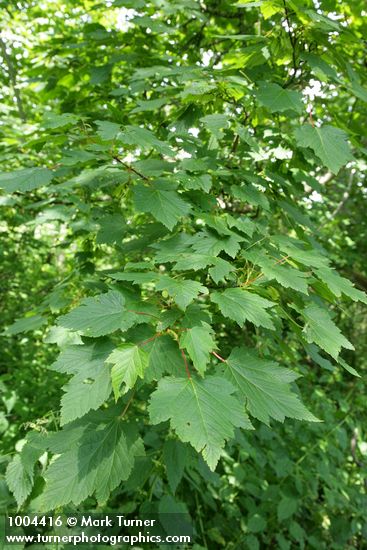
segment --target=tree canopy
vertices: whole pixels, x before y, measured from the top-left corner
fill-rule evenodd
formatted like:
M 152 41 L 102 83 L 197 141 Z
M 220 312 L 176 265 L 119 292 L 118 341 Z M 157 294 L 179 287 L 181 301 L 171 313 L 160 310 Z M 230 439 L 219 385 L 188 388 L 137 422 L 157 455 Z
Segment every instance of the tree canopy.
M 197 528 L 196 548 L 360 548 L 365 536 L 363 465 L 366 411 L 363 403 L 367 290 L 365 201 L 366 101 L 365 7 L 362 1 L 259 0 L 255 2 L 219 0 L 177 0 L 0 2 L 3 25 L 0 41 L 2 103 L 0 184 L 2 284 L 4 288 L 4 364 L 1 385 L 4 406 L 0 426 L 4 434 L 4 506 L 46 511 L 68 507 L 116 509 L 156 511 L 165 503 L 172 510 L 188 509 Z

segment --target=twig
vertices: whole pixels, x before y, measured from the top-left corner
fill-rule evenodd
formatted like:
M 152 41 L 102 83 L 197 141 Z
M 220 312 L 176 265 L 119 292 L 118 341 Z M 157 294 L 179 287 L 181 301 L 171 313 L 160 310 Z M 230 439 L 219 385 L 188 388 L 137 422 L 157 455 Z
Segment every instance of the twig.
M 187 361 L 185 353 L 183 349 L 181 347 L 180 349 L 184 362 L 187 375 L 188 378 L 191 379 L 191 375 Z
M 214 351 L 210 352 L 218 359 L 222 362 L 225 363 L 227 363 L 227 360 L 222 357 Z
M 160 318 L 152 314 L 144 312 L 133 310 L 126 310 L 129 312 L 134 313 L 140 315 L 144 315 L 152 317 L 156 319 L 160 320 Z
M 140 346 L 146 345 L 148 343 L 152 341 L 161 336 L 162 336 L 162 333 L 158 333 L 144 341 L 138 343 L 137 345 Z
M 311 126 L 314 128 L 315 126 L 313 118 L 312 107 L 311 110 L 309 112 L 309 118 Z
M 365 466 L 364 465 L 363 461 L 359 460 L 356 453 L 356 450 L 358 438 L 358 433 L 356 427 L 353 431 L 353 435 L 351 441 L 351 453 L 353 461 L 359 468 L 363 468 Z M 363 482 L 365 489 L 366 492 L 367 490 L 367 480 L 365 477 L 363 481 Z
M 134 390 L 126 405 L 123 410 L 119 418 L 123 418 L 130 406 L 132 402 L 135 395 L 135 390 Z
M 201 511 L 201 506 L 199 503 L 198 497 L 197 495 L 197 491 L 194 491 L 196 506 L 201 534 L 206 548 L 208 546 L 205 534 L 205 531 L 202 518 Z
M 347 188 L 343 194 L 342 200 L 341 200 L 333 211 L 330 215 L 332 221 L 335 217 L 342 209 L 350 196 L 350 192 L 353 184 L 353 179 L 354 175 L 352 171 L 351 170 L 349 177 L 348 185 Z M 324 222 L 317 227 L 317 231 L 321 230 L 323 227 L 329 223 L 329 219 Z
M 245 282 L 242 286 L 248 287 L 246 286 L 248 286 L 259 279 L 260 278 L 264 276 L 264 272 L 260 272 L 257 276 L 250 280 Z M 287 260 L 290 256 L 288 255 L 278 260 L 274 263 L 274 266 L 279 264 L 281 265 L 287 261 Z
M 150 181 L 148 177 L 143 174 L 135 169 L 135 168 L 121 160 L 118 156 L 113 156 L 113 159 L 120 163 L 121 164 L 130 172 L 132 172 L 141 178 L 145 181 L 149 182 Z
M 334 218 L 341 210 L 350 196 L 350 192 L 353 184 L 353 179 L 354 175 L 352 171 L 351 170 L 349 177 L 348 185 L 346 190 L 343 194 L 343 195 L 342 199 L 334 210 L 331 214 L 331 217 Z
M 283 4 L 285 12 L 285 18 L 287 25 L 287 32 L 292 49 L 293 74 L 289 79 L 285 86 L 287 87 L 294 79 L 296 75 L 297 69 L 296 50 L 297 40 L 295 36 L 293 35 L 288 9 L 286 4 L 286 0 L 283 0 Z
M 358 458 L 356 454 L 356 449 L 358 437 L 357 429 L 353 429 L 353 434 L 350 445 L 351 447 L 351 452 L 354 463 L 360 467 L 364 466 L 363 465 L 363 461 L 362 463 Z

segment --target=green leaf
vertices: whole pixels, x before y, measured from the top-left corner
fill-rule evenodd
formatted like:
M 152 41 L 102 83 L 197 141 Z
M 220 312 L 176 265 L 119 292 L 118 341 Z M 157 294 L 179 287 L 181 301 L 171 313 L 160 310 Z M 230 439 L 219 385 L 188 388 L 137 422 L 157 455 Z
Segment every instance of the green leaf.
M 100 227 L 97 233 L 96 238 L 96 244 L 110 244 L 121 243 L 123 239 L 126 235 L 127 229 L 125 221 L 123 217 L 119 214 L 111 214 L 113 215 L 108 215 L 98 220 Z
M 182 357 L 177 343 L 169 335 L 163 335 L 154 339 L 149 352 L 149 365 L 144 377 L 147 381 L 158 380 L 165 374 L 178 375 L 183 372 L 184 367 Z
M 34 482 L 34 468 L 36 463 L 45 450 L 43 444 L 43 435 L 35 432 L 29 432 L 26 442 L 22 448 L 20 454 L 15 455 L 13 459 L 8 465 L 6 472 L 6 481 L 16 500 L 19 508 L 22 505 L 30 494 L 32 490 Z
M 166 377 L 159 382 L 157 390 L 152 394 L 149 409 L 152 424 L 157 424 L 170 419 L 171 426 L 183 442 L 189 442 L 197 451 L 201 453 L 211 469 L 214 470 L 226 441 L 232 437 L 236 426 L 248 429 L 252 427 L 240 404 L 232 395 L 234 388 L 223 378 L 216 376 L 207 376 L 204 380 Z
M 135 272 L 127 271 L 125 272 L 120 272 L 114 273 L 109 275 L 112 279 L 122 281 L 130 281 L 136 284 L 152 283 L 159 279 L 159 274 L 151 271 Z
M 287 519 L 293 515 L 296 511 L 298 507 L 298 502 L 296 499 L 287 497 L 283 497 L 279 502 L 277 508 L 277 512 L 278 520 L 281 521 Z
M 340 168 L 354 158 L 347 140 L 348 137 L 346 133 L 340 129 L 330 126 L 315 127 L 307 124 L 295 130 L 295 135 L 297 143 L 300 147 L 311 148 L 329 170 L 335 174 L 339 172 Z
M 163 99 L 143 100 L 139 100 L 138 102 L 138 106 L 131 110 L 131 113 L 138 113 L 146 111 L 152 111 L 158 109 L 169 102 L 169 98 L 161 98 Z
M 199 282 L 188 279 L 174 279 L 166 275 L 161 276 L 156 286 L 157 290 L 166 290 L 168 293 L 181 309 L 185 310 L 186 308 L 200 293 L 207 294 L 208 292 L 207 288 L 202 285 Z
M 163 450 L 163 457 L 168 479 L 169 485 L 174 494 L 182 478 L 187 461 L 187 446 L 179 441 L 170 439 L 164 443 Z
M 148 129 L 137 126 L 130 125 L 125 127 L 124 131 L 119 136 L 119 140 L 124 143 L 138 146 L 144 149 L 149 149 L 153 148 L 163 155 L 173 156 L 173 152 L 170 146 L 166 143 L 157 139 L 155 135 Z
M 216 263 L 216 257 L 206 254 L 201 254 L 192 252 L 194 253 L 185 254 L 185 253 L 180 254 L 179 259 L 176 263 L 174 267 L 175 271 L 181 271 L 192 270 L 197 271 L 203 269 L 209 265 Z
M 266 526 L 266 521 L 262 516 L 258 514 L 253 514 L 249 519 L 247 525 L 249 531 L 253 533 L 263 532 L 265 530 Z
M 53 179 L 54 173 L 50 170 L 46 168 L 30 168 L 18 170 L 12 172 L 4 173 L 4 172 L 0 174 L 0 188 L 3 188 L 7 192 L 11 193 L 15 191 L 24 192 L 33 190 L 46 185 Z
M 275 244 L 284 252 L 295 260 L 307 266 L 311 266 L 317 268 L 327 267 L 329 260 L 321 251 L 312 248 L 302 241 L 297 240 L 284 235 L 273 235 L 271 241 Z
M 78 374 L 83 370 L 87 371 L 97 369 L 103 364 L 106 358 L 112 349 L 112 344 L 108 341 L 101 340 L 89 345 L 71 345 L 65 348 L 59 355 L 56 361 L 51 365 L 51 369 L 57 372 L 71 374 Z M 79 344 L 83 344 L 82 340 Z
M 328 311 L 315 304 L 310 304 L 303 310 L 302 314 L 305 319 L 306 324 L 303 330 L 306 340 L 310 343 L 314 342 L 321 348 L 328 353 L 335 359 L 337 359 L 342 347 L 353 350 L 354 346 L 343 336 L 340 330 L 335 324 L 330 317 Z
M 62 431 L 55 434 L 49 439 L 49 446 L 51 451 L 60 455 L 52 460 L 44 475 L 46 482 L 44 490 L 39 499 L 39 504 L 42 511 L 47 511 L 71 503 L 77 505 L 94 493 L 99 503 L 105 502 L 110 494 L 121 482 L 129 477 L 134 464 L 135 455 L 142 453 L 142 446 L 139 440 L 129 440 L 123 430 L 124 423 L 122 419 L 113 416 L 104 411 L 90 413 L 82 419 L 67 425 Z
M 245 216 L 240 216 L 236 218 L 232 217 L 233 216 L 228 216 L 228 224 L 230 228 L 234 227 L 240 231 L 251 237 L 252 237 L 256 229 L 256 224 Z
M 349 365 L 340 357 L 338 357 L 338 363 L 346 370 L 351 374 L 354 376 L 361 378 L 361 376 L 356 369 L 355 369 Z
M 199 119 L 203 124 L 216 138 L 220 139 L 223 135 L 223 131 L 228 125 L 228 116 L 224 114 L 209 114 Z
M 113 365 L 111 372 L 112 385 L 116 400 L 118 399 L 121 393 L 124 394 L 135 385 L 138 377 L 143 378 L 145 370 L 148 366 L 149 356 L 139 345 L 128 344 L 122 344 L 111 353 L 106 360 L 106 363 L 110 363 Z M 125 384 L 122 393 L 120 389 L 122 384 Z
M 205 192 L 205 193 L 209 193 L 212 186 L 212 179 L 211 175 L 207 174 L 198 174 L 198 175 L 183 173 L 177 173 L 177 181 L 179 181 L 182 187 L 186 190 L 194 189 L 195 190 L 201 190 Z
M 98 127 L 97 133 L 103 141 L 110 141 L 115 139 L 120 134 L 121 130 L 120 125 L 113 122 L 107 121 L 102 121 L 99 120 L 95 121 Z
M 229 255 L 234 258 L 236 255 L 240 247 L 240 243 L 243 239 L 243 238 L 233 233 L 232 235 L 220 238 L 212 232 L 204 230 L 195 235 L 192 240 L 192 249 L 199 254 L 204 256 L 206 255 L 215 257 L 223 250 Z
M 46 323 L 47 323 L 47 318 L 37 314 L 27 317 L 23 317 L 25 318 L 18 319 L 6 329 L 6 332 L 11 335 L 14 335 L 25 332 L 33 331 L 38 329 Z
M 191 328 L 195 326 L 200 326 L 203 322 L 208 324 L 212 323 L 211 322 L 212 317 L 210 312 L 206 306 L 196 303 L 189 306 L 185 311 L 181 318 L 181 322 L 182 328 Z
M 26 468 L 22 465 L 21 460 L 19 455 L 17 454 L 9 464 L 6 471 L 6 481 L 10 490 L 13 494 L 19 508 L 23 504 L 31 492 L 33 485 L 33 469 Z
M 302 96 L 299 92 L 288 90 L 274 83 L 261 82 L 255 94 L 259 102 L 272 112 L 280 112 L 292 110 L 300 114 L 304 109 L 304 105 L 302 101 Z
M 247 202 L 255 206 L 260 206 L 265 210 L 269 210 L 270 208 L 269 202 L 263 191 L 261 191 L 251 184 L 247 184 L 249 185 L 233 186 L 231 187 L 231 191 L 234 197 L 242 201 Z
M 222 131 L 228 127 L 228 119 L 227 115 L 221 114 L 212 114 L 204 116 L 199 120 L 204 126 L 211 134 L 211 137 L 208 144 L 208 149 L 217 149 L 219 146 L 218 140 L 220 140 L 224 135 L 224 131 Z
M 132 326 L 137 321 L 138 315 L 133 312 L 125 310 L 125 299 L 123 295 L 116 291 L 108 291 L 110 292 L 93 297 L 84 298 L 78 307 L 58 319 L 59 325 L 72 330 L 78 331 L 87 336 L 96 337 L 108 334 L 118 330 L 126 330 Z
M 342 277 L 335 271 L 327 268 L 323 268 L 316 270 L 316 275 L 328 286 L 330 290 L 335 296 L 339 297 L 343 294 L 348 297 L 355 301 L 360 301 L 367 304 L 367 294 L 364 292 L 354 287 L 353 283 L 347 279 Z
M 157 249 L 155 256 L 155 263 L 176 262 L 178 253 L 179 253 L 181 258 L 181 254 L 189 252 L 192 240 L 190 236 L 185 233 L 179 233 L 175 235 L 163 240 L 158 243 L 151 244 L 152 248 Z
M 108 399 L 112 391 L 110 373 L 105 364 L 105 360 L 113 349 L 113 345 L 108 341 L 99 341 L 88 345 L 76 345 L 68 347 L 60 354 L 57 360 L 51 367 L 52 370 L 69 374 L 73 374 L 73 378 L 63 387 L 64 394 L 61 400 L 61 425 L 64 425 L 74 420 L 83 416 L 92 409 L 96 410 Z
M 288 266 L 281 265 L 279 262 L 275 262 L 264 255 L 255 253 L 246 253 L 245 257 L 255 264 L 260 266 L 264 276 L 270 280 L 274 279 L 285 288 L 291 288 L 308 295 L 308 274 Z
M 83 373 L 73 377 L 71 381 L 64 385 L 62 389 L 65 393 L 61 399 L 61 413 L 60 424 L 64 425 L 74 420 L 83 416 L 89 411 L 98 409 L 109 397 L 112 391 L 109 370 L 105 367 L 97 373 L 87 375 Z
M 87 414 L 91 410 L 96 410 L 108 399 L 112 391 L 110 374 L 106 366 L 102 364 L 98 370 L 94 369 L 94 371 L 86 373 L 81 372 L 75 376 L 62 388 L 65 393 L 61 400 L 61 417 L 60 424 L 64 425 Z
M 191 209 L 190 205 L 183 200 L 178 193 L 174 190 L 170 184 L 162 182 L 156 182 L 150 186 L 139 184 L 134 188 L 134 197 L 136 208 L 142 212 L 151 213 L 156 219 L 167 227 L 171 231 L 181 217 L 185 216 L 189 213 Z
M 283 423 L 285 417 L 294 418 L 300 420 L 319 421 L 302 403 L 297 394 L 292 391 L 290 384 L 299 377 L 295 372 L 279 366 L 276 362 L 262 358 L 244 348 L 235 348 L 231 353 L 227 361 L 223 366 L 224 375 L 233 385 L 244 400 L 249 413 L 268 425 L 271 417 Z
M 247 320 L 258 326 L 262 326 L 269 329 L 274 330 L 275 328 L 267 309 L 274 306 L 274 303 L 248 291 L 237 288 L 233 288 L 220 292 L 215 292 L 211 294 L 211 300 L 218 305 L 220 310 L 224 316 L 234 320 L 238 325 L 242 326 Z
M 79 117 L 72 113 L 63 113 L 59 114 L 50 112 L 46 112 L 44 115 L 42 124 L 43 128 L 48 129 L 54 129 L 65 128 L 66 126 L 75 125 L 78 121 Z
M 204 375 L 208 363 L 210 359 L 210 354 L 212 350 L 216 348 L 215 341 L 213 337 L 214 332 L 211 326 L 204 322 L 199 326 L 195 326 L 185 331 L 180 339 L 180 346 L 186 349 L 195 367 L 201 375 Z
M 229 262 L 221 258 L 213 258 L 214 265 L 208 269 L 209 274 L 215 283 L 218 284 L 219 281 L 223 281 L 229 274 L 235 270 L 234 266 Z

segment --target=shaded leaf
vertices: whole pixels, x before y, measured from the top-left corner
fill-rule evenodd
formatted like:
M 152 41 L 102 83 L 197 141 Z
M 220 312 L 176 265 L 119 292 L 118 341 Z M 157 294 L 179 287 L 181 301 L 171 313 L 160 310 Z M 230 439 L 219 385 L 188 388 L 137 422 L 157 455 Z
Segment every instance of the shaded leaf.
M 283 88 L 277 84 L 273 83 L 261 82 L 255 94 L 259 102 L 272 112 L 280 112 L 292 110 L 302 114 L 304 107 L 302 100 L 302 95 L 298 92 Z
M 134 188 L 134 197 L 136 208 L 141 211 L 147 213 L 151 213 L 158 221 L 162 223 L 171 231 L 181 217 L 185 216 L 190 212 L 191 208 L 170 185 L 165 182 L 155 182 L 154 185 L 146 186 L 139 184 Z
M 189 442 L 197 451 L 201 453 L 211 469 L 214 470 L 226 441 L 232 437 L 236 426 L 251 429 L 251 424 L 244 413 L 243 408 L 232 395 L 234 388 L 223 378 L 216 376 L 207 376 L 204 380 L 166 377 L 159 382 L 157 390 L 152 394 L 149 409 L 150 418 L 153 425 L 170 419 L 171 426 L 183 442 Z
M 293 371 L 279 366 L 276 362 L 261 358 L 245 348 L 235 348 L 231 353 L 223 369 L 226 377 L 238 391 L 243 399 L 249 413 L 268 425 L 271 417 L 283 423 L 285 417 L 296 418 L 300 420 L 319 421 L 302 403 L 297 394 L 292 391 L 290 383 L 297 379 L 298 375 Z
M 233 320 L 242 327 L 247 320 L 258 326 L 262 326 L 266 328 L 274 330 L 274 325 L 269 314 L 266 310 L 276 304 L 248 291 L 237 288 L 232 288 L 221 292 L 215 292 L 211 294 L 211 300 L 218 305 L 220 310 L 224 316 Z
M 340 129 L 328 125 L 320 127 L 315 127 L 307 124 L 295 130 L 296 141 L 300 147 L 311 148 L 314 152 L 329 169 L 335 174 L 339 173 L 340 168 L 353 158 L 350 147 L 347 141 L 348 137 L 346 133 Z
M 310 304 L 303 310 L 302 314 L 305 319 L 306 324 L 303 330 L 306 340 L 310 343 L 314 342 L 321 348 L 331 355 L 335 359 L 337 359 L 342 347 L 353 350 L 354 346 L 343 336 L 340 330 L 335 324 L 330 317 L 328 311 L 315 304 Z
M 185 310 L 186 308 L 200 293 L 207 294 L 208 292 L 207 288 L 200 283 L 189 279 L 174 279 L 168 276 L 161 276 L 156 286 L 157 290 L 166 290 L 168 293 L 181 309 Z
M 33 167 L 35 168 L 30 168 L 18 170 L 12 172 L 4 173 L 4 172 L 0 174 L 0 188 L 3 188 L 5 191 L 10 193 L 15 191 L 24 192 L 30 191 L 46 185 L 53 179 L 54 175 L 52 171 L 46 168 L 41 168 Z

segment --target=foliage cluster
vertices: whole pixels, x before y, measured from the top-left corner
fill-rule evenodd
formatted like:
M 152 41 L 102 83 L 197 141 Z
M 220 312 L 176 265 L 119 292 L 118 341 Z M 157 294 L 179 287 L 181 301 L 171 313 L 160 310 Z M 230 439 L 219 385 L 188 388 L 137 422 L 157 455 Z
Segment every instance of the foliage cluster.
M 366 102 L 363 2 L 327 0 L 265 0 L 233 3 L 226 0 L 116 0 L 110 2 L 46 0 L 39 2 L 0 2 L 4 28 L 0 40 L 2 100 L 0 199 L 2 218 L 0 229 L 4 326 L 0 429 L 3 435 L 1 505 L 4 510 L 117 510 L 127 514 L 159 511 L 190 512 L 194 525 L 196 548 L 305 548 L 328 549 L 363 548 L 365 538 L 366 411 L 363 398 L 364 386 L 367 276 L 363 259 L 366 250 L 365 187 L 364 173 Z

